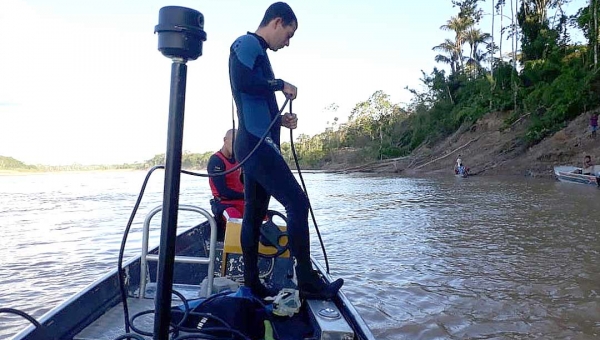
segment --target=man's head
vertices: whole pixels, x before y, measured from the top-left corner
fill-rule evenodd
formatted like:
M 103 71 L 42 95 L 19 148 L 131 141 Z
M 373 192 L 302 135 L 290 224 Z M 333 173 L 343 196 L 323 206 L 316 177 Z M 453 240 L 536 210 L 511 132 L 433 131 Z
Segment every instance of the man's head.
M 231 129 L 226 132 L 226 133 L 225 137 L 223 139 L 224 143 L 222 148 L 221 151 L 226 157 L 231 157 L 233 153 L 233 142 L 236 131 L 232 129 Z
M 298 21 L 293 11 L 289 5 L 283 2 L 278 2 L 273 4 L 267 9 L 258 29 L 256 33 L 265 39 L 271 50 L 275 51 L 289 45 L 289 41 L 293 36 L 298 26 Z
M 587 164 L 591 164 L 591 156 L 587 155 L 584 158 L 584 163 Z

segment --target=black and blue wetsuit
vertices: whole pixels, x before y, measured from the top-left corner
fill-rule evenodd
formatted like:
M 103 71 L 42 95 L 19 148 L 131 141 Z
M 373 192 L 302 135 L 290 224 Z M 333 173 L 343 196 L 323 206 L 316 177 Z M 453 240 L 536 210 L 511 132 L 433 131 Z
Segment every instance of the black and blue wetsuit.
M 308 200 L 280 153 L 280 121 L 273 125 L 265 140 L 243 166 L 244 178 L 245 208 L 242 230 L 241 241 L 245 268 L 244 273 L 245 283 L 260 295 L 267 292 L 254 290 L 262 288 L 258 281 L 258 252 L 259 230 L 272 196 L 285 207 L 288 220 L 288 230 L 290 249 L 298 262 L 298 270 L 310 270 L 310 258 L 308 224 Z M 238 38 L 231 47 L 229 61 L 230 81 L 239 119 L 239 126 L 235 141 L 235 155 L 238 161 L 243 160 L 258 143 L 273 119 L 281 119 L 278 115 L 279 110 L 274 93 L 283 89 L 283 81 L 275 78 L 266 51 L 269 44 L 261 37 L 251 32 Z

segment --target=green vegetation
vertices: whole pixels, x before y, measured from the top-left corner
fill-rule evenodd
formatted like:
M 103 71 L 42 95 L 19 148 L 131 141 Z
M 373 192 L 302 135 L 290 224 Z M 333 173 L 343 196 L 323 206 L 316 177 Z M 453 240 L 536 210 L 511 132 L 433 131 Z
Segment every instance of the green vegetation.
M 28 165 L 11 157 L 0 156 L 0 170 L 28 170 L 30 171 L 37 170 L 37 167 L 30 165 Z
M 215 152 L 196 153 L 192 153 L 185 151 L 182 156 L 182 169 L 205 169 L 208 163 L 209 157 Z M 146 161 L 141 168 L 144 169 L 158 165 L 162 165 L 165 164 L 165 153 L 156 155 L 151 159 Z
M 296 138 L 295 147 L 301 166 L 315 168 L 334 160 L 336 153 L 340 150 L 356 150 L 354 158 L 344 162 L 362 162 L 369 159 L 380 159 L 399 156 L 402 151 L 398 146 L 400 142 L 400 125 L 408 116 L 407 112 L 398 105 L 390 102 L 389 96 L 381 91 L 377 91 L 367 100 L 357 104 L 351 112 L 348 123 L 337 125 L 338 118 L 334 117 L 332 123 L 327 122 L 328 126 L 324 132 L 311 137 L 302 133 Z M 281 149 L 284 156 L 288 162 L 293 162 L 293 157 L 291 153 L 291 147 L 289 143 L 283 143 Z M 338 108 L 336 104 L 332 104 L 327 110 L 335 114 Z
M 431 72 L 422 72 L 422 89 L 405 88 L 414 96 L 408 105 L 392 104 L 388 95 L 378 90 L 366 100 L 356 104 L 349 114 L 349 122 L 338 124 L 338 105 L 332 104 L 326 110 L 335 117 L 327 125 L 325 131 L 314 136 L 298 135 L 295 145 L 301 167 L 318 168 L 330 162 L 356 164 L 408 155 L 418 147 L 432 145 L 462 128 L 467 128 L 488 112 L 508 112 L 507 127 L 518 120 L 527 124 L 527 132 L 521 137 L 525 145 L 532 145 L 565 126 L 571 119 L 600 105 L 600 76 L 598 64 L 599 36 L 598 18 L 600 9 L 597 0 L 591 0 L 574 15 L 568 17 L 562 9 L 568 0 L 451 0 L 458 12 L 439 27 L 452 36 L 431 48 L 438 53 L 434 60 L 447 69 L 435 67 Z M 62 167 L 29 166 L 8 157 L 1 157 L 0 169 L 47 170 L 66 170 Z M 204 168 L 211 152 L 202 154 L 184 153 L 183 168 Z M 142 163 L 100 167 L 111 169 L 144 169 L 164 162 L 164 153 Z M 281 150 L 288 162 L 292 163 L 291 144 L 284 143 Z M 580 31 L 587 40 L 585 44 L 575 44 L 570 37 Z M 483 28 L 479 22 L 484 15 L 491 15 L 492 28 Z M 69 166 L 68 170 L 91 169 L 83 166 Z M 484 5 L 493 10 L 486 14 L 480 7 Z
M 521 137 L 526 145 L 533 145 L 565 126 L 570 120 L 600 104 L 600 75 L 598 71 L 599 13 L 598 0 L 591 0 L 573 16 L 567 16 L 562 9 L 570 0 L 496 0 L 485 7 L 494 5 L 492 13 L 484 13 L 480 6 L 486 1 L 478 0 L 452 0 L 458 12 L 439 28 L 451 32 L 452 37 L 433 47 L 439 54 L 434 58 L 437 62 L 448 66 L 450 70 L 435 68 L 430 73 L 422 72 L 422 89 L 408 89 L 413 95 L 411 102 L 404 106 L 391 103 L 385 93 L 377 91 L 366 101 L 357 104 L 350 114 L 348 123 L 328 126 L 324 132 L 311 137 L 304 135 L 298 136 L 296 146 L 301 165 L 305 167 L 318 167 L 335 159 L 335 155 L 343 149 L 354 151 L 356 163 L 407 155 L 421 145 L 430 145 L 453 133 L 462 126 L 467 127 L 485 114 L 497 111 L 510 112 L 510 118 L 505 122 L 507 126 L 520 119 L 528 124 L 526 134 Z M 499 37 L 485 31 L 479 23 L 484 14 L 492 16 L 491 32 L 501 32 Z M 588 41 L 582 45 L 573 43 L 570 36 L 580 30 Z M 286 143 L 281 149 L 290 159 L 289 147 Z M 510 42 L 509 53 L 504 46 Z
M 156 165 L 162 165 L 165 161 L 165 154 L 154 155 L 153 158 L 142 163 L 130 163 L 107 165 L 84 165 L 78 164 L 54 166 L 44 165 L 28 165 L 11 157 L 0 156 L 0 170 L 4 170 L 26 172 L 41 172 L 64 171 L 77 171 L 110 170 L 145 170 Z M 197 153 L 184 152 L 182 156 L 182 168 L 187 169 L 205 169 L 209 158 L 213 152 Z

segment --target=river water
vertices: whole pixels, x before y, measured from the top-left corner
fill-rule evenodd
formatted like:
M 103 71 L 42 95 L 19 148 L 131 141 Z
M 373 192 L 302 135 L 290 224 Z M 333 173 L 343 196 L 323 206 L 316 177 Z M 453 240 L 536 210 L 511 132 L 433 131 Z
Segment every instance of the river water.
M 523 178 L 475 177 L 460 179 L 453 176 L 429 178 L 407 178 L 315 173 L 304 176 L 327 251 L 332 276 L 345 278 L 343 290 L 369 325 L 377 339 L 597 339 L 600 335 L 600 191 L 594 187 Z M 37 318 L 86 286 L 115 265 L 122 234 L 146 173 L 133 171 L 31 174 L 0 176 L 0 307 L 18 308 Z M 143 216 L 160 203 L 164 173 L 158 171 L 151 180 L 129 239 L 127 255 L 139 253 Z M 198 177 L 183 176 L 181 203 L 207 207 L 210 194 L 206 180 Z M 0 339 L 8 338 L 26 325 L 21 319 L 0 313 Z M 181 212 L 180 225 L 189 227 L 199 222 L 195 214 Z M 323 260 L 315 233 L 311 236 L 313 255 Z M 155 219 L 150 243 L 158 244 L 159 219 Z

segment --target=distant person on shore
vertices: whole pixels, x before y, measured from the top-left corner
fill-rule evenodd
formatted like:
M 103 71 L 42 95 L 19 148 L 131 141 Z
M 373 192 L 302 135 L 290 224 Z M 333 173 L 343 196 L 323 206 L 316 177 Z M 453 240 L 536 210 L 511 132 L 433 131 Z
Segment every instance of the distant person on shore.
M 461 155 L 458 155 L 458 157 L 454 166 L 454 170 L 455 174 L 461 174 L 462 176 L 461 170 L 461 168 L 463 172 L 464 171 L 464 167 L 462 163 Z
M 584 158 L 584 160 L 582 170 L 582 174 L 585 175 L 593 175 L 594 170 L 594 166 L 591 161 L 591 157 L 590 155 L 586 155 Z
M 590 121 L 589 123 L 591 132 L 591 136 L 592 138 L 596 138 L 596 132 L 598 129 L 598 113 L 592 113 L 590 117 Z
M 224 229 L 227 220 L 234 218 L 242 218 L 244 210 L 244 186 L 241 179 L 242 173 L 240 167 L 237 170 L 224 176 L 209 177 L 209 183 L 213 196 L 210 202 L 212 211 L 216 218 L 219 229 L 219 235 L 224 235 Z M 233 155 L 233 141 L 236 131 L 231 129 L 226 132 L 222 148 L 211 156 L 208 161 L 207 170 L 208 174 L 214 174 L 226 171 L 234 167 L 238 164 Z

